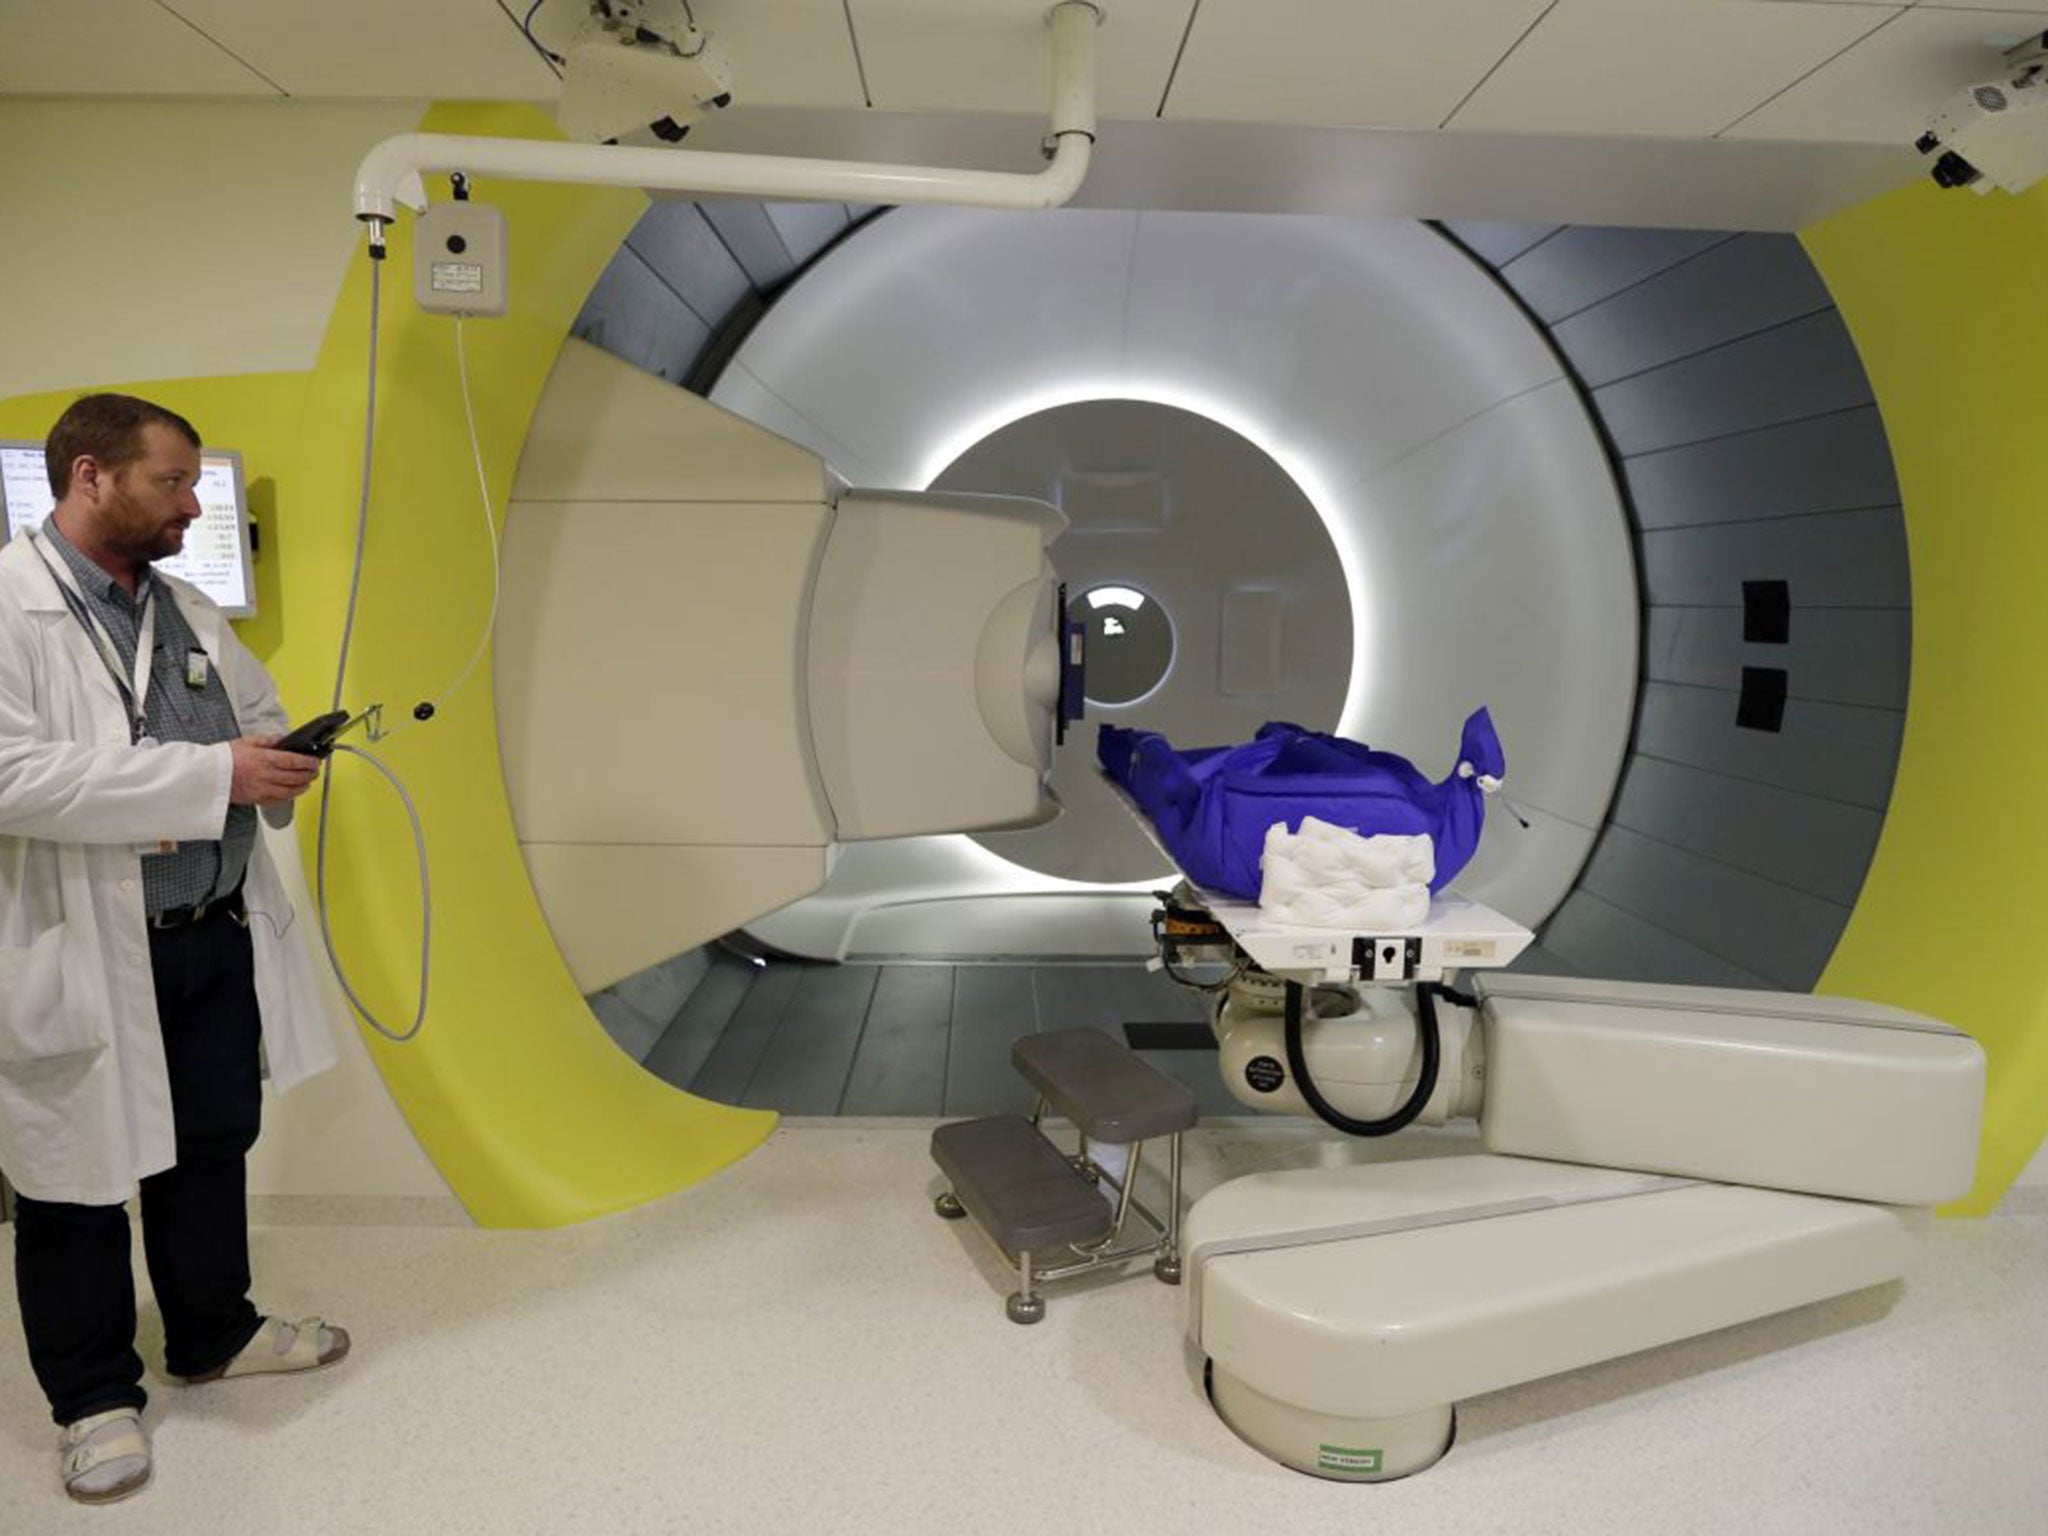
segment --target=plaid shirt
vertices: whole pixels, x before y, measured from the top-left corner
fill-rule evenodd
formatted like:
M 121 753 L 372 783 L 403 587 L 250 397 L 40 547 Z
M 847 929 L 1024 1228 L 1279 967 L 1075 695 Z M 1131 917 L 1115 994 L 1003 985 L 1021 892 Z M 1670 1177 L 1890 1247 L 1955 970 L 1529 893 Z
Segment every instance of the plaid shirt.
M 234 740 L 242 734 L 223 682 L 209 660 L 205 686 L 190 687 L 186 675 L 187 657 L 200 646 L 167 588 L 157 586 L 147 566 L 133 599 L 113 577 L 74 548 L 48 518 L 40 529 L 69 565 L 92 612 L 106 630 L 132 679 L 143 597 L 156 585 L 152 670 L 144 711 L 148 734 L 157 740 L 212 744 Z M 241 884 L 257 832 L 254 807 L 230 805 L 220 841 L 182 841 L 174 852 L 142 858 L 145 904 L 151 914 L 229 895 Z

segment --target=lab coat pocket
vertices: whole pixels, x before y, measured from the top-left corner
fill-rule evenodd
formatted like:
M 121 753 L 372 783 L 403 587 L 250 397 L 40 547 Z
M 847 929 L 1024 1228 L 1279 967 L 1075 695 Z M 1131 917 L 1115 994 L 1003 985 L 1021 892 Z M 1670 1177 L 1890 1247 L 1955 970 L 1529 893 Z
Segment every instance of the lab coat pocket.
M 38 935 L 27 947 L 0 947 L 0 1065 L 17 1065 L 104 1049 L 106 1041 L 101 1022 L 66 985 L 64 967 L 65 925 L 60 923 Z

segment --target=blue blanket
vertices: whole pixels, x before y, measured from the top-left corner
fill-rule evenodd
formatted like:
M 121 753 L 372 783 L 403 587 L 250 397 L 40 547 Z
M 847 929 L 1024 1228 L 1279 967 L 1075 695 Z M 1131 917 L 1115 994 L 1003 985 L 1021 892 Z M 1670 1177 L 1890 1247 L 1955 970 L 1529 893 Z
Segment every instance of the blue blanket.
M 1293 833 L 1308 814 L 1366 836 L 1430 834 L 1434 841 L 1434 893 L 1458 875 L 1476 850 L 1484 823 L 1484 796 L 1477 779 L 1504 777 L 1504 756 L 1488 711 L 1481 707 L 1464 722 L 1457 766 L 1442 782 L 1430 782 L 1406 758 L 1350 740 L 1278 722 L 1263 726 L 1253 741 L 1239 745 L 1178 751 L 1159 733 L 1101 726 L 1097 758 L 1110 778 L 1133 796 L 1189 879 L 1208 889 L 1256 901 L 1262 885 L 1261 857 L 1268 828 L 1283 821 Z

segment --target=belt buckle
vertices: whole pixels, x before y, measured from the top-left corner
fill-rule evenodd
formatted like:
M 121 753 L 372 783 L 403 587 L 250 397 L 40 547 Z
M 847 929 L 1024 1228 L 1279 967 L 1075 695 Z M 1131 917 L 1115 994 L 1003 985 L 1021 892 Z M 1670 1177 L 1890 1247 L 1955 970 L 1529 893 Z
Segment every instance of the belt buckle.
M 183 907 L 168 909 L 149 918 L 150 926 L 159 931 L 173 931 L 193 925 L 202 919 L 214 903 L 209 900 Z

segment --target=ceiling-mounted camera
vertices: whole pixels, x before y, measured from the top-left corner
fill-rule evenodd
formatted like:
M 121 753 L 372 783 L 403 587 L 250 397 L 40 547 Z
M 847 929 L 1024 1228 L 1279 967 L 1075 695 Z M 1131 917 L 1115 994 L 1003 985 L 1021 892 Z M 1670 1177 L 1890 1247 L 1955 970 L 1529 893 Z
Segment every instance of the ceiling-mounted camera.
M 2004 51 L 2005 70 L 1996 78 L 1959 89 L 1932 118 L 1914 146 L 1921 154 L 1934 157 L 1930 172 L 1935 183 L 1946 188 L 1966 186 L 1981 196 L 1996 186 L 2011 194 L 2023 191 L 2048 173 L 2048 33 L 2035 35 Z
M 562 65 L 562 88 L 555 119 L 564 133 L 577 140 L 613 143 L 678 143 L 706 112 L 727 106 L 732 98 L 732 70 L 723 50 L 708 32 L 696 27 L 685 0 L 557 0 L 535 16 Z

